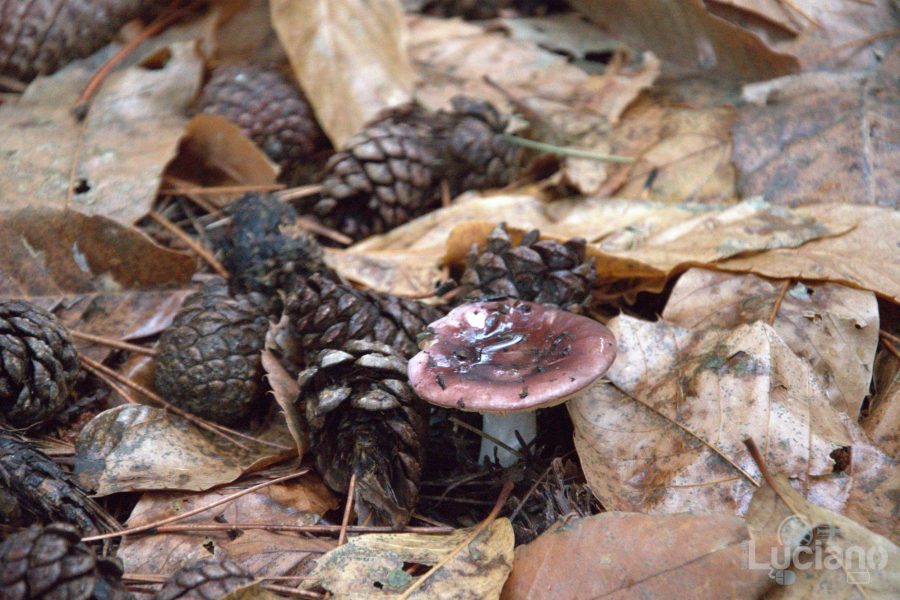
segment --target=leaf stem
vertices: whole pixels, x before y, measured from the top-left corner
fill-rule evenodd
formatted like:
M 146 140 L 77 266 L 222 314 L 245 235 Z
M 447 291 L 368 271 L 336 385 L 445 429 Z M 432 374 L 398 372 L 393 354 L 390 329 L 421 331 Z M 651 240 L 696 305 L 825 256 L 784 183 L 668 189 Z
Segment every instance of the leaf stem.
M 510 142 L 520 146 L 553 154 L 575 158 L 580 158 L 608 162 L 628 164 L 635 162 L 635 158 L 626 156 L 602 154 L 598 152 L 568 147 L 564 147 L 536 141 L 509 134 L 502 134 L 503 138 Z

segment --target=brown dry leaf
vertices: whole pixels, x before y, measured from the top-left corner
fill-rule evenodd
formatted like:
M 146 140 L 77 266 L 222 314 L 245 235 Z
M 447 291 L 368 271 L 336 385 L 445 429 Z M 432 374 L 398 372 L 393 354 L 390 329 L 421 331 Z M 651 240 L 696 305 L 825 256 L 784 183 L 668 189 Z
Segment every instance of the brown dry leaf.
M 608 136 L 608 151 L 613 154 L 636 157 L 636 163 L 607 166 L 608 178 L 598 190 L 598 194 L 670 202 L 695 202 L 712 203 L 733 201 L 738 195 L 735 188 L 735 170 L 732 164 L 732 144 L 731 133 L 735 117 L 735 110 L 729 106 L 698 107 L 661 102 L 657 99 L 641 98 L 624 114 L 621 122 Z
M 215 58 L 224 63 L 243 62 L 249 57 L 262 64 L 279 64 L 285 59 L 285 53 L 272 26 L 268 0 L 228 0 L 220 2 L 213 8 L 217 11 L 214 36 L 216 49 Z
M 504 588 L 502 598 L 508 600 L 539 600 L 550 598 L 584 599 L 606 597 L 621 599 L 654 597 L 708 599 L 760 597 L 770 584 L 767 572 L 745 569 L 743 551 L 751 539 L 758 546 L 775 544 L 774 534 L 759 538 L 752 536 L 743 520 L 735 516 L 719 514 L 705 515 L 648 515 L 620 512 L 608 512 L 590 517 L 575 520 L 546 532 L 532 542 L 516 549 L 514 567 Z
M 339 507 L 339 502 L 316 474 L 309 474 L 301 479 L 273 485 L 180 521 L 179 524 L 228 523 L 266 523 L 272 525 L 308 525 L 317 523 L 323 514 Z M 126 537 L 117 555 L 124 563 L 126 571 L 150 573 L 170 573 L 209 553 L 203 545 L 209 541 L 219 550 L 225 550 L 232 540 L 228 531 L 202 532 L 197 531 Z M 236 487 L 226 487 L 203 493 L 187 494 L 176 492 L 149 492 L 144 494 L 133 510 L 126 525 L 134 527 L 154 522 L 213 503 L 240 490 Z M 298 538 L 296 534 L 291 534 L 292 538 L 306 541 L 308 549 L 316 549 L 312 543 L 328 543 L 327 541 Z M 245 530 L 238 540 L 257 532 L 253 530 Z M 239 553 L 228 548 L 229 557 Z M 253 574 L 260 574 L 256 569 L 252 569 Z M 273 574 L 270 570 L 263 574 Z
M 275 577 L 280 576 L 303 575 L 309 571 L 314 560 L 321 555 L 330 551 L 338 545 L 335 539 L 302 537 L 302 534 L 276 533 L 263 530 L 249 530 L 233 540 L 227 539 L 222 542 L 221 547 L 223 551 L 229 558 L 242 566 L 258 577 L 267 576 Z
M 876 67 L 881 55 L 890 44 L 889 40 L 859 43 L 870 36 L 888 30 L 894 17 L 891 13 L 890 2 L 886 0 L 858 1 L 830 0 L 793 0 L 789 3 L 779 0 L 711 0 L 703 3 L 710 12 L 760 36 L 773 49 L 796 56 L 805 70 L 822 64 L 837 63 L 842 67 Z
M 417 579 L 403 569 L 405 563 L 433 565 L 442 560 L 471 534 L 471 529 L 461 529 L 446 535 L 408 534 L 373 534 L 351 538 L 347 544 L 331 551 L 320 559 L 311 574 L 314 579 L 306 583 L 306 587 L 322 587 L 340 598 L 362 599 L 372 597 L 397 597 Z M 410 600 L 458 597 L 461 590 L 465 590 L 467 597 L 484 599 L 499 598 L 502 587 L 512 567 L 514 539 L 513 531 L 509 519 L 501 518 L 495 521 L 409 596 Z
M 678 67 L 694 72 L 702 71 L 733 79 L 755 80 L 768 79 L 799 70 L 799 62 L 792 56 L 776 52 L 767 46 L 757 35 L 710 14 L 701 0 L 686 0 L 675 5 L 663 0 L 644 0 L 628 2 L 619 2 L 615 0 L 571 0 L 573 7 L 636 47 L 647 48 Z
M 851 444 L 851 438 L 837 411 L 827 401 L 816 372 L 803 360 L 795 355 L 773 329 L 761 321 L 727 330 L 693 331 L 662 322 L 652 323 L 621 315 L 608 322 L 618 344 L 618 357 L 607 374 L 611 383 L 599 383 L 567 405 L 575 427 L 575 444 L 590 487 L 607 509 L 662 513 L 689 511 L 732 511 L 739 513 L 745 511 L 754 488 L 747 477 L 760 477 L 742 443 L 748 436 L 756 439 L 770 467 L 787 474 L 809 491 L 835 477 L 832 451 Z
M 793 352 L 810 363 L 821 379 L 829 402 L 855 419 L 864 400 L 868 394 L 872 375 L 872 365 L 878 343 L 879 323 L 878 305 L 874 294 L 833 284 L 807 285 L 798 283 L 790 286 L 784 295 L 773 324 L 775 330 Z M 785 283 L 760 278 L 752 275 L 739 276 L 700 269 L 692 269 L 681 276 L 671 293 L 662 317 L 669 323 L 696 330 L 717 327 L 730 330 L 742 324 L 768 320 Z
M 279 168 L 269 160 L 266 155 L 229 120 L 221 116 L 201 114 L 194 117 L 187 123 L 178 154 L 166 170 L 166 177 L 176 177 L 182 185 L 186 182 L 199 186 L 217 186 L 246 185 L 262 187 L 276 183 Z M 207 195 L 203 196 L 222 206 L 235 198 L 240 194 Z
M 746 518 L 752 533 L 762 536 L 777 534 L 786 547 L 772 555 L 751 547 L 747 555 L 764 571 L 770 564 L 786 570 L 795 556 L 790 572 L 780 578 L 786 585 L 774 587 L 766 598 L 781 598 L 890 599 L 900 596 L 900 549 L 887 539 L 866 529 L 854 521 L 808 502 L 792 486 L 785 476 L 779 474 L 772 477 L 775 489 L 765 484 L 755 493 Z
M 798 211 L 813 215 L 828 215 L 829 220 L 857 225 L 845 235 L 812 240 L 795 249 L 774 249 L 764 253 L 733 258 L 717 263 L 714 268 L 728 271 L 749 272 L 772 278 L 795 278 L 813 281 L 829 281 L 872 291 L 895 302 L 900 302 L 900 246 L 896 242 L 900 224 L 900 212 L 884 208 L 850 205 L 827 204 L 802 207 Z
M 860 423 L 875 445 L 894 459 L 900 460 L 900 359 L 887 351 L 883 351 L 875 361 L 875 394 L 871 400 L 868 414 Z
M 615 51 L 625 49 L 624 45 L 606 31 L 575 12 L 569 12 L 530 18 L 520 17 L 499 19 L 499 23 L 507 30 L 513 39 L 533 42 L 542 48 L 576 59 L 576 64 L 588 70 L 606 66 L 591 57 L 597 57 L 602 60 L 603 55 L 612 55 Z
M 740 109 L 734 131 L 734 153 L 739 192 L 745 196 L 761 194 L 771 203 L 795 206 L 803 204 L 828 202 L 878 205 L 895 208 L 900 207 L 900 88 L 896 83 L 900 68 L 900 51 L 877 72 L 860 80 L 810 93 L 805 84 L 784 86 L 762 106 L 747 105 Z
M 294 72 L 315 111 L 319 123 L 337 149 L 381 110 L 410 100 L 415 77 L 405 47 L 405 22 L 398 0 L 271 0 L 272 23 L 290 60 Z
M 76 443 L 76 472 L 83 485 L 102 496 L 118 492 L 157 489 L 202 490 L 233 481 L 243 474 L 261 469 L 294 455 L 293 443 L 284 423 L 274 419 L 257 437 L 283 445 L 286 451 L 248 441 L 251 450 L 247 451 L 220 437 L 198 428 L 184 419 L 157 408 L 141 405 L 124 405 L 100 413 L 82 429 Z
M 186 296 L 190 293 L 189 282 L 195 268 L 195 258 L 159 247 L 141 232 L 100 216 L 89 216 L 73 211 L 46 209 L 26 209 L 0 213 L 0 297 L 26 299 L 54 312 L 65 326 L 87 333 L 119 339 L 136 339 L 156 334 L 169 324 Z M 75 340 L 79 348 L 95 359 L 102 359 L 109 350 Z
M 299 394 L 299 388 L 296 381 L 287 371 L 269 349 L 264 349 L 261 354 L 262 365 L 272 393 L 284 416 L 285 423 L 297 449 L 298 459 L 302 460 L 308 445 L 306 434 L 301 418 L 294 404 Z
M 8 158 L 0 164 L 0 203 L 6 210 L 25 207 L 72 208 L 84 213 L 104 215 L 124 224 L 132 224 L 144 216 L 153 205 L 164 167 L 175 155 L 187 119 L 185 115 L 200 86 L 202 60 L 192 43 L 178 43 L 160 51 L 159 60 L 147 67 L 138 65 L 114 72 L 99 91 L 83 124 L 76 122 L 70 111 L 96 67 L 91 61 L 77 61 L 52 76 L 35 80 L 17 102 L 0 105 L 0 130 L 16 133 L 0 137 L 0 154 Z M 72 167 L 76 159 L 73 196 L 67 200 Z

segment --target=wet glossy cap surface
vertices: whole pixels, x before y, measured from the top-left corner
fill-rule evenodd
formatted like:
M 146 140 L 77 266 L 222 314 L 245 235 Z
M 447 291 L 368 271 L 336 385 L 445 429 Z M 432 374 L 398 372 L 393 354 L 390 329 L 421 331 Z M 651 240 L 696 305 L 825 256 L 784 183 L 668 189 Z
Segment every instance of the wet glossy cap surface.
M 608 328 L 595 320 L 559 309 L 517 300 L 464 304 L 428 327 L 430 337 L 423 345 L 424 349 L 410 360 L 408 370 L 410 383 L 421 398 L 440 406 L 478 412 L 517 412 L 558 404 L 585 387 L 606 372 L 615 358 L 616 350 L 614 337 Z

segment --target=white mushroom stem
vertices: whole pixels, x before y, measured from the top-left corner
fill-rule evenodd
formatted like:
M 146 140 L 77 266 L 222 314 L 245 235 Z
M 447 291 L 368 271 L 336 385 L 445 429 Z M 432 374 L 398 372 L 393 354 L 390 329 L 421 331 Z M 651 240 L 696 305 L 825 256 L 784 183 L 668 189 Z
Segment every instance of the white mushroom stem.
M 536 416 L 534 411 L 501 414 L 495 413 L 484 413 L 482 428 L 484 433 L 495 438 L 510 447 L 517 450 L 522 449 L 515 433 L 517 431 L 526 444 L 531 442 L 536 436 Z M 500 466 L 507 467 L 517 462 L 519 457 L 483 436 L 479 453 L 480 462 L 493 462 L 496 451 Z

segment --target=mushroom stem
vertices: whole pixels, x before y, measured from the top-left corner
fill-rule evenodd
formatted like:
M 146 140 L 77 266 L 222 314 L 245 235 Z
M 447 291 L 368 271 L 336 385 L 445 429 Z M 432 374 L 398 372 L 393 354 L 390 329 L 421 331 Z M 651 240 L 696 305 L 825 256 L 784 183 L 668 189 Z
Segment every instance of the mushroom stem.
M 534 411 L 521 412 L 504 414 L 494 413 L 483 413 L 483 420 L 482 429 L 484 433 L 502 442 L 512 448 L 518 450 L 522 447 L 515 434 L 516 430 L 526 443 L 530 443 L 536 436 L 536 416 Z M 482 440 L 479 455 L 481 462 L 494 462 L 496 451 L 500 466 L 509 467 L 518 460 L 517 456 L 485 437 Z

